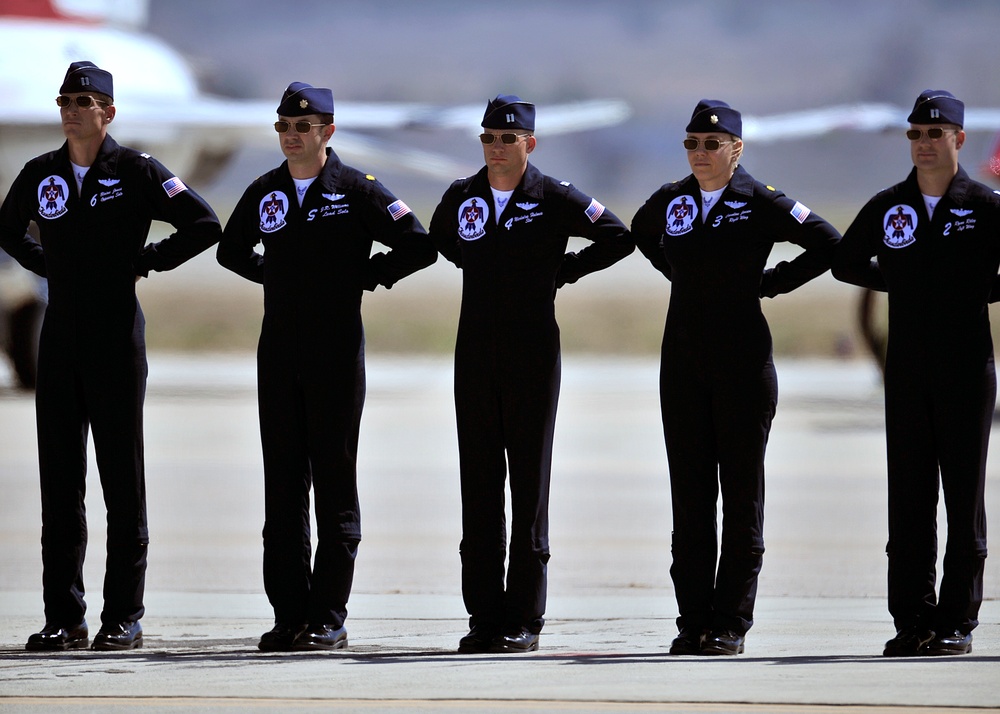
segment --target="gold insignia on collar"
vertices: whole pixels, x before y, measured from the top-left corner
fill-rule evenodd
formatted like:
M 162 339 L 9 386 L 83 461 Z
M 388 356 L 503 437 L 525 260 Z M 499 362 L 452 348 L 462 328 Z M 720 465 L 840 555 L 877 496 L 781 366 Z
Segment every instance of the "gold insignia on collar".
M 772 186 L 768 185 L 766 186 L 767 190 L 768 190 L 773 192 L 777 190 Z
M 304 109 L 308 107 L 308 100 L 304 99 L 300 99 L 299 104 L 300 108 Z
M 718 116 L 714 114 L 710 116 L 710 121 L 713 125 L 718 123 Z
M 364 177 L 368 180 L 371 181 L 375 181 L 376 179 L 373 175 L 369 174 L 368 174 Z

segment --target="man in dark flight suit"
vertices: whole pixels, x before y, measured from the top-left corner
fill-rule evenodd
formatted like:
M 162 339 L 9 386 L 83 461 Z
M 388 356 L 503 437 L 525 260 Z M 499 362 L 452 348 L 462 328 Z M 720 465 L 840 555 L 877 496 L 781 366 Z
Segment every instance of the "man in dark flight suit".
M 987 540 L 984 500 L 987 450 L 996 396 L 996 379 L 987 302 L 1000 298 L 1000 194 L 971 179 L 957 160 L 964 141 L 964 104 L 945 90 L 926 90 L 919 96 L 907 121 L 913 168 L 906 180 L 880 192 L 863 208 L 845 234 L 833 272 L 839 280 L 888 293 L 889 313 L 885 379 L 888 484 L 888 606 L 897 633 L 884 645 L 885 656 L 948 655 L 969 653 L 982 599 Z M 938 493 L 943 486 L 948 532 L 939 596 L 936 591 Z
M 499 96 L 486 105 L 482 138 L 486 166 L 474 176 L 458 180 L 446 191 L 432 218 L 430 235 L 440 253 L 463 270 L 463 295 L 455 358 L 455 393 L 463 509 L 463 532 L 461 546 L 463 596 L 470 616 L 470 633 L 460 640 L 459 652 L 537 650 L 546 602 L 546 565 L 549 558 L 548 503 L 553 434 L 560 381 L 559 332 L 554 313 L 555 289 L 628 256 L 634 248 L 625 226 L 604 206 L 567 183 L 550 178 L 527 162 L 534 147 L 535 106 L 514 96 Z M 504 503 L 506 474 L 509 469 L 512 516 L 509 565 L 504 579 L 507 544 Z M 581 236 L 595 242 L 577 253 L 565 253 L 569 236 Z
M 361 315 L 362 292 L 382 285 L 388 288 L 403 277 L 434 262 L 436 254 L 416 216 L 373 177 L 343 164 L 327 145 L 334 132 L 332 90 L 295 82 L 284 91 L 276 124 L 286 162 L 255 180 L 246 190 L 226 226 L 218 251 L 219 263 L 264 287 L 264 316 L 258 349 L 258 390 L 265 487 L 264 585 L 275 614 L 275 627 L 263 635 L 258 646 L 263 651 L 340 649 L 348 644 L 345 622 L 361 531 L 356 464 L 360 423 L 365 395 L 364 336 Z M 309 492 L 313 487 L 318 543 L 313 561 L 310 536 Z M 371 255 L 373 240 L 391 247 L 390 252 Z M 263 256 L 253 249 L 263 243 Z
M 142 415 L 147 372 L 143 315 L 135 295 L 135 282 L 151 270 L 170 270 L 218 242 L 220 223 L 206 202 L 151 156 L 118 145 L 107 131 L 116 114 L 111 74 L 86 61 L 71 63 L 57 97 L 66 142 L 60 149 L 29 161 L 17 178 L 0 212 L 0 245 L 27 268 L 48 279 L 49 298 L 40 339 L 36 401 L 42 510 L 42 548 L 45 627 L 26 642 L 28 650 L 61 650 L 88 646 L 82 569 L 88 539 L 84 506 L 87 434 L 92 429 L 108 521 L 104 607 L 93 649 L 118 650 L 141 647 L 144 585 L 148 540 L 145 500 Z M 156 244 L 145 245 L 152 219 L 170 222 L 177 232 Z M 24 235 L 30 220 L 39 226 L 40 245 Z

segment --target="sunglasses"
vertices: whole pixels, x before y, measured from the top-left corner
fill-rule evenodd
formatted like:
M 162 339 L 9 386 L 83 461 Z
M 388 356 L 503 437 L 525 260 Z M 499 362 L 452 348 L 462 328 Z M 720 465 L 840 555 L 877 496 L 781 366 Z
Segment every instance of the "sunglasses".
M 65 95 L 59 95 L 55 100 L 58 106 L 62 108 L 68 107 L 74 102 L 78 108 L 88 108 L 94 103 L 106 105 L 110 103 L 88 95 L 79 95 L 72 98 Z
M 288 132 L 290 128 L 294 128 L 297 133 L 302 134 L 306 134 L 314 127 L 326 126 L 329 124 L 319 123 L 311 123 L 307 121 L 297 121 L 293 123 L 291 122 L 278 120 L 274 124 L 274 130 L 279 133 L 284 133 Z
M 735 143 L 731 141 L 721 141 L 717 139 L 708 139 L 702 140 L 691 138 L 687 138 L 683 140 L 683 145 L 686 150 L 691 151 L 696 151 L 701 143 L 704 147 L 705 151 L 710 152 L 718 151 L 721 145 Z
M 928 138 L 929 139 L 935 141 L 940 139 L 946 131 L 956 131 L 952 129 L 945 129 L 938 127 L 934 127 L 924 131 L 917 129 L 910 129 L 906 131 L 907 138 L 912 141 L 919 141 L 925 132 Z
M 489 133 L 483 133 L 478 136 L 484 145 L 492 145 L 498 137 L 502 143 L 510 145 L 516 143 L 520 137 L 528 137 L 530 134 L 503 133 L 498 135 Z

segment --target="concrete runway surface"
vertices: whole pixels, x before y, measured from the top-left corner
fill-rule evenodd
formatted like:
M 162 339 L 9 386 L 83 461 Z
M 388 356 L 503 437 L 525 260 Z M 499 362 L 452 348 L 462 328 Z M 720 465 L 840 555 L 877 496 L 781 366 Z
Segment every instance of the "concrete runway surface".
M 743 712 L 980 711 L 1000 704 L 1000 558 L 987 560 L 986 599 L 972 654 L 953 658 L 881 658 L 882 644 L 893 632 L 885 606 L 885 477 L 882 399 L 877 374 L 867 362 L 778 362 L 780 397 L 767 460 L 766 548 L 755 626 L 747 636 L 747 653 L 736 658 L 668 657 L 676 610 L 668 572 L 670 517 L 665 454 L 660 431 L 655 360 L 609 360 L 566 354 L 553 469 L 549 605 L 539 652 L 523 655 L 456 655 L 455 648 L 467 625 L 459 587 L 460 512 L 450 359 L 370 357 L 360 456 L 360 480 L 364 528 L 348 622 L 350 648 L 334 653 L 260 654 L 255 644 L 272 620 L 261 582 L 262 487 L 253 357 L 152 354 L 145 416 L 150 547 L 143 649 L 125 653 L 75 652 L 51 654 L 25 652 L 22 644 L 42 623 L 38 494 L 33 399 L 6 386 L 0 393 L 0 712 L 131 711 L 536 712 Z M 87 502 L 91 529 L 86 573 L 92 633 L 99 627 L 105 534 L 103 502 L 92 451 Z M 989 514 L 1000 514 L 998 444 L 994 444 L 987 494 Z M 996 526 L 989 543 L 999 553 Z

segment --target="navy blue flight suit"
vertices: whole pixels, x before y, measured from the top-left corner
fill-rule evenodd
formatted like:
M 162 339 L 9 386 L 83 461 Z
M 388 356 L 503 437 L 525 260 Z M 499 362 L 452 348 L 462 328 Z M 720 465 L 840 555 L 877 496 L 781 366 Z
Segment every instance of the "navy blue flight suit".
M 83 570 L 88 528 L 84 508 L 87 436 L 91 428 L 108 519 L 107 556 L 102 624 L 111 625 L 142 618 L 148 535 L 145 500 L 142 413 L 147 372 L 143 315 L 135 294 L 136 276 L 146 276 L 150 270 L 169 270 L 217 243 L 222 228 L 209 205 L 152 157 L 119 145 L 108 135 L 78 192 L 66 145 L 26 163 L 0 210 L 0 245 L 28 269 L 48 279 L 49 298 L 40 338 L 36 404 L 42 507 L 43 592 L 47 624 L 74 625 L 85 619 Z M 145 245 L 152 219 L 171 223 L 177 232 L 156 244 Z M 39 226 L 40 245 L 24 235 L 30 220 Z
M 553 305 L 556 289 L 628 256 L 635 248 L 623 223 L 602 205 L 569 184 L 547 177 L 530 164 L 497 222 L 485 166 L 477 175 L 454 182 L 442 197 L 431 222 L 430 237 L 443 256 L 463 270 L 463 292 L 455 355 L 455 391 L 463 513 L 461 550 L 463 595 L 472 627 L 524 627 L 537 634 L 543 626 L 546 596 L 546 564 L 549 559 L 548 504 L 553 435 L 560 382 L 560 343 Z M 512 505 L 509 566 L 504 580 L 507 540 L 504 507 L 506 475 L 509 469 Z M 595 242 L 577 253 L 566 253 L 569 236 L 582 236 Z
M 889 312 L 885 383 L 888 484 L 888 607 L 898 631 L 910 627 L 967 634 L 977 626 L 982 597 L 987 540 L 984 498 L 988 441 L 996 398 L 996 377 L 987 304 L 1000 284 L 1000 194 L 973 180 L 960 168 L 929 219 L 914 168 L 906 180 L 879 193 L 866 204 L 843 237 L 833 275 L 846 282 L 888 293 Z M 938 492 L 943 485 L 947 515 L 948 533 L 939 598 L 936 594 Z
M 264 466 L 265 506 L 263 577 L 265 588 L 279 625 L 323 624 L 338 628 L 345 622 L 361 528 L 356 466 L 359 431 L 365 393 L 364 336 L 361 313 L 362 292 L 382 285 L 389 289 L 396 281 L 434 262 L 436 254 L 415 214 L 375 179 L 343 164 L 329 148 L 326 164 L 299 204 L 287 162 L 258 178 L 248 187 L 226 225 L 217 256 L 221 265 L 264 287 L 264 314 L 257 355 L 259 416 Z M 318 543 L 313 562 L 310 535 L 310 487 L 314 490 Z M 374 240 L 390 247 L 390 252 L 371 254 Z M 258 244 L 265 246 L 263 256 L 253 250 Z
M 761 310 L 760 299 L 789 292 L 829 269 L 839 234 L 822 218 L 773 188 L 755 180 L 739 166 L 704 223 L 701 191 L 694 176 L 659 188 L 636 213 L 630 226 L 638 248 L 672 283 L 662 345 L 660 377 L 661 407 L 670 476 L 673 520 L 671 573 L 679 608 L 679 630 L 731 630 L 743 636 L 752 625 L 758 575 L 763 561 L 764 453 L 778 398 L 770 331 Z M 772 246 L 782 240 L 802 246 L 806 252 L 769 270 L 765 268 Z M 716 505 L 720 487 L 724 504 L 721 556 L 718 549 Z

